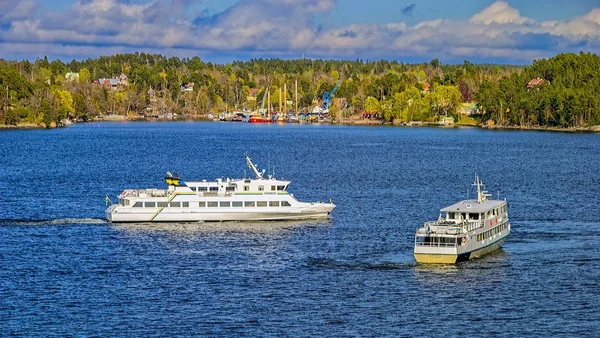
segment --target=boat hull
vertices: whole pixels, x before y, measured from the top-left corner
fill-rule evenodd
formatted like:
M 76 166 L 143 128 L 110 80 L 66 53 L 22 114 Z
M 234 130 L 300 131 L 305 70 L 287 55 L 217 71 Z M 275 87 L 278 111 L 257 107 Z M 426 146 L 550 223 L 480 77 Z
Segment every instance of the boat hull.
M 463 253 L 446 254 L 440 253 L 414 253 L 415 260 L 419 263 L 432 264 L 453 264 L 481 257 L 498 249 L 500 249 L 505 239 L 506 238 L 502 238 L 502 239 L 482 248 L 474 250 L 469 252 Z
M 198 211 L 188 211 L 184 212 L 180 211 L 163 209 L 159 208 L 151 211 L 137 212 L 129 212 L 115 208 L 110 208 L 106 210 L 106 217 L 109 222 L 114 223 L 134 223 L 157 222 L 211 222 L 234 221 L 275 221 L 292 220 L 315 219 L 327 218 L 335 207 L 333 204 L 318 203 L 304 208 L 299 208 L 295 210 L 283 211 L 255 210 L 257 211 L 232 210 L 227 212 L 206 210 Z

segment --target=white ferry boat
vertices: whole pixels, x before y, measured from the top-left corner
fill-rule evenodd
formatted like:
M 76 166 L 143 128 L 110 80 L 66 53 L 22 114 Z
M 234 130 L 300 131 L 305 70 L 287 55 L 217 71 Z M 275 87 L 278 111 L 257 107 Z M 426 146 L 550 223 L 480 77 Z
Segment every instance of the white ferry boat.
M 496 200 L 486 199 L 492 196 L 482 189 L 483 184 L 476 174 L 474 184 L 477 188 L 477 200 L 464 200 L 442 209 L 438 220 L 427 222 L 416 231 L 414 247 L 414 257 L 418 263 L 447 263 L 451 264 L 476 258 L 500 248 L 510 231 L 510 226 L 507 211 L 508 205 L 506 200 Z
M 291 220 L 321 218 L 327 217 L 336 206 L 331 202 L 327 203 L 317 202 L 310 203 L 297 201 L 287 190 L 291 181 L 279 180 L 271 176 L 264 177 L 265 170 L 259 171 L 248 155 L 246 155 L 247 167 L 253 171 L 255 178 L 231 179 L 220 179 L 210 182 L 203 180 L 199 182 L 185 182 L 176 175 L 168 173 L 165 179 L 168 185 L 168 189 L 126 189 L 118 197 L 118 202 L 109 206 L 106 211 L 106 219 L 112 223 L 127 222 L 185 222 L 208 221 L 254 221 L 277 220 Z

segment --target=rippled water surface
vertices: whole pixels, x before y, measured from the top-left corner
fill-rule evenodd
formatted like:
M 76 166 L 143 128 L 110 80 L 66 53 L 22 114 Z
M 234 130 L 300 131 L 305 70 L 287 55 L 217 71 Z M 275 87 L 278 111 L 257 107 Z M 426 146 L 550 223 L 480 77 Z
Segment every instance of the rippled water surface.
M 600 336 L 600 135 L 431 128 L 355 127 L 320 125 L 268 125 L 183 123 L 119 123 L 81 124 L 60 130 L 0 131 L 0 336 L 273 336 L 561 336 Z M 103 219 L 106 193 L 112 198 L 125 188 L 164 187 L 163 174 L 170 169 L 188 180 L 243 177 L 247 151 L 262 169 L 274 165 L 276 176 L 292 180 L 290 191 L 301 201 L 333 200 L 337 205 L 330 220 L 289 222 L 108 225 Z M 465 198 L 475 172 L 479 173 L 491 193 L 509 200 L 512 232 L 503 249 L 484 258 L 452 266 L 416 265 L 412 256 L 413 233 L 425 220 L 436 219 L 440 208 Z

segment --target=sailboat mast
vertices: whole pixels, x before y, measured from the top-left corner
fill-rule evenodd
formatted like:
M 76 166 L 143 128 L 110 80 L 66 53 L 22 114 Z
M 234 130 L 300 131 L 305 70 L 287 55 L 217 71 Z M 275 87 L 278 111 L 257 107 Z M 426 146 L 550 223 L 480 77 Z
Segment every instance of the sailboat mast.
M 283 103 L 284 101 L 283 110 L 283 115 L 285 116 L 287 112 L 287 90 L 286 83 L 284 83 L 284 92 Z
M 297 92 L 298 87 L 297 78 L 295 81 L 295 117 L 299 116 L 298 115 L 298 90 Z

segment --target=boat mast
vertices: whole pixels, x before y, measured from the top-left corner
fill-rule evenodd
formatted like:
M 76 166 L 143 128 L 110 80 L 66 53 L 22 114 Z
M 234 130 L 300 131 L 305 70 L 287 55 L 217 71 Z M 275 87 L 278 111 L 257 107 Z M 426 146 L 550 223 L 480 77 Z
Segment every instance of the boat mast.
M 246 153 L 245 155 L 246 157 L 248 168 L 252 169 L 257 179 L 264 179 L 263 176 L 264 171 L 262 172 L 261 172 L 257 169 L 255 165 L 251 160 L 250 156 Z
M 287 87 L 285 82 L 284 84 L 284 89 L 283 106 L 283 116 L 286 116 L 287 112 Z
M 477 187 L 477 201 L 478 203 L 482 203 L 486 201 L 487 197 L 491 196 L 491 194 L 487 194 L 487 191 L 481 189 L 482 186 L 484 186 L 483 182 L 481 182 L 477 174 L 475 174 L 475 182 L 472 184 Z

